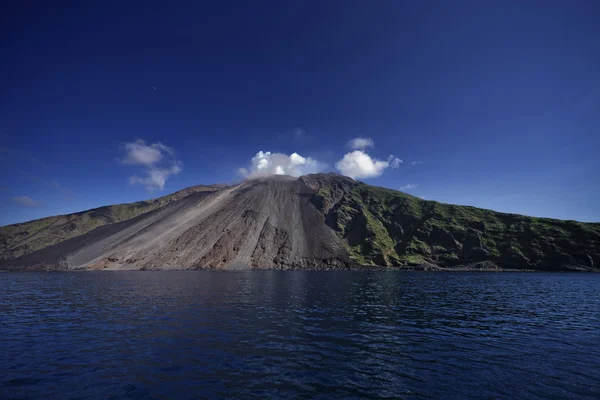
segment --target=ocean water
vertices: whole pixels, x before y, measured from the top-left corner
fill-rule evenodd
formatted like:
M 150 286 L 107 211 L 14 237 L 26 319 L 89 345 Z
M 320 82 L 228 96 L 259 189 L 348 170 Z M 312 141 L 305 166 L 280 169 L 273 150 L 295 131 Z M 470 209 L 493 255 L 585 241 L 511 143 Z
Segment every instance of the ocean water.
M 134 399 L 257 398 L 332 398 L 483 399 L 600 399 L 600 274 L 361 272 L 278 271 L 202 272 L 134 272 L 0 273 L 0 399 L 85 399 L 130 398 Z

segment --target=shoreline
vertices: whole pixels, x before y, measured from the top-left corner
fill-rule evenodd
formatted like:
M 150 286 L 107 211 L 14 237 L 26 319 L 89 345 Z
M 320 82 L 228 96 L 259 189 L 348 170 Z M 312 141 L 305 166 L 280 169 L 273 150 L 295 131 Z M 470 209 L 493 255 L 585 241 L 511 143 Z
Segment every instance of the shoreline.
M 257 268 L 238 269 L 216 268 L 177 268 L 155 269 L 129 269 L 125 270 L 111 269 L 21 269 L 10 270 L 0 269 L 0 273 L 25 273 L 48 272 L 52 273 L 71 272 L 84 273 L 89 272 L 93 273 L 112 272 L 180 272 L 184 271 L 189 272 L 251 272 L 274 271 L 282 272 L 287 271 L 299 272 L 300 271 L 325 271 L 329 272 L 344 271 L 385 272 L 420 272 L 425 273 L 446 272 L 455 273 L 470 272 L 493 273 L 565 273 L 596 273 L 600 272 L 596 270 L 571 269 L 551 270 L 521 269 L 514 269 L 503 268 L 493 269 L 469 267 L 444 268 L 440 267 L 434 268 L 404 267 L 384 267 L 370 266 L 368 267 L 332 268 Z

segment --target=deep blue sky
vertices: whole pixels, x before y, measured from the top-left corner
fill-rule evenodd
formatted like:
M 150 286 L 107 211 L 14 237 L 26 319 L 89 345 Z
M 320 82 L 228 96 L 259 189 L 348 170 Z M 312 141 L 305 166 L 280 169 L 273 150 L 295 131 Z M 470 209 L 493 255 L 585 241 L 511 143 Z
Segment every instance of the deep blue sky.
M 358 137 L 371 138 L 375 145 L 365 150 L 371 158 L 385 161 L 391 153 L 404 161 L 398 168 L 387 167 L 380 176 L 362 179 L 368 183 L 397 189 L 415 185 L 405 191 L 429 199 L 539 216 L 600 222 L 600 3 L 596 1 L 277 1 L 269 2 L 134 2 L 127 6 L 117 2 L 16 2 L 0 6 L 0 169 L 0 224 L 155 197 L 190 185 L 240 181 L 237 168 L 249 168 L 251 158 L 260 150 L 311 157 L 330 172 L 349 149 L 347 142 Z M 161 151 L 164 159 L 144 165 L 126 161 L 128 144 L 140 139 L 170 147 L 175 152 Z M 144 185 L 130 181 L 132 175 L 143 178 L 150 168 L 172 169 L 176 159 L 181 172 L 169 175 L 164 187 L 150 193 Z

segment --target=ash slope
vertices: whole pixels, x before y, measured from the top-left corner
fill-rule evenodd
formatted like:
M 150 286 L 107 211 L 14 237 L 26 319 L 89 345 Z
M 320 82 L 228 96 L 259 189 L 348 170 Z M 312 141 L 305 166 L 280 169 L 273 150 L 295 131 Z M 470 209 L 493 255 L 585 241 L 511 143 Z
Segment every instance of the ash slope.
M 67 215 L 60 215 L 43 218 L 23 223 L 0 227 L 0 259 L 13 259 L 86 233 L 101 226 L 127 220 L 164 206 L 194 193 L 208 191 L 215 191 L 224 187 L 226 185 L 216 185 L 206 186 L 201 185 L 187 188 L 171 194 L 155 199 L 126 204 L 120 204 L 102 207 Z
M 194 193 L 158 209 L 119 223 L 103 226 L 85 234 L 16 259 L 3 262 L 8 269 L 178 269 L 247 267 L 262 268 L 279 268 L 343 267 L 349 264 L 348 254 L 342 241 L 324 222 L 324 217 L 311 202 L 314 191 L 295 178 L 280 176 L 247 181 L 239 185 L 215 191 Z

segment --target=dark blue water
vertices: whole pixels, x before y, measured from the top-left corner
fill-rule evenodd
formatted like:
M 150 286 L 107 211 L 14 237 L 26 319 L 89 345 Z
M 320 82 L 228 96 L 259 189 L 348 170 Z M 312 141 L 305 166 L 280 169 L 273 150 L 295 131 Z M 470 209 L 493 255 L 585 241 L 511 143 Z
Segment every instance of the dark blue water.
M 0 398 L 102 399 L 107 398 L 336 398 L 537 399 L 600 398 L 600 274 L 341 272 L 262 272 L 109 272 L 0 274 Z

